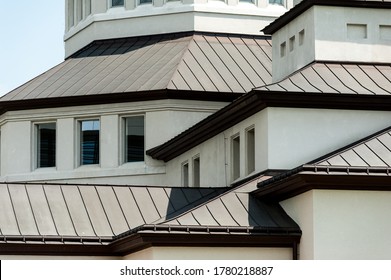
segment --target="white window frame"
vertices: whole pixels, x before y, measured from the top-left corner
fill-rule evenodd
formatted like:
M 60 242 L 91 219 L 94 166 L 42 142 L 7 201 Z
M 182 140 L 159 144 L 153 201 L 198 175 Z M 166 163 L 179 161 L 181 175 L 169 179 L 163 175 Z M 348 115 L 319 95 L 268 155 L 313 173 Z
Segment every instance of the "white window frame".
M 89 166 L 100 166 L 102 161 L 101 152 L 102 149 L 101 144 L 102 143 L 101 126 L 102 122 L 100 117 L 92 117 L 88 118 L 83 118 L 74 120 L 76 121 L 75 128 L 76 128 L 75 147 L 76 155 L 75 157 L 76 161 L 75 165 L 76 167 Z M 95 164 L 82 164 L 81 146 L 82 128 L 82 122 L 84 122 L 85 121 L 99 121 L 99 163 Z

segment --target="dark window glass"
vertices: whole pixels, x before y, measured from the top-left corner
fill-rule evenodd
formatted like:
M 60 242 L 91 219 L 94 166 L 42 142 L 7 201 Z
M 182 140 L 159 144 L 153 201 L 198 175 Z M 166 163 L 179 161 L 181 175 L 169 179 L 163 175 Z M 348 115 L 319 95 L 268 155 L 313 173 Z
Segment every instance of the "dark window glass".
M 118 6 L 124 6 L 124 0 L 112 0 L 112 5 L 113 7 Z
M 99 164 L 99 142 L 100 124 L 100 120 L 90 120 L 86 121 L 81 121 L 81 126 L 80 141 L 81 145 L 80 149 L 81 165 L 95 164 Z
M 125 118 L 125 162 L 133 162 L 144 161 L 144 116 L 136 116 L 134 117 Z
M 37 127 L 37 168 L 50 167 L 54 167 L 56 162 L 56 123 L 51 123 L 49 124 L 38 124 Z
M 152 3 L 152 0 L 140 0 L 140 4 L 143 4 Z

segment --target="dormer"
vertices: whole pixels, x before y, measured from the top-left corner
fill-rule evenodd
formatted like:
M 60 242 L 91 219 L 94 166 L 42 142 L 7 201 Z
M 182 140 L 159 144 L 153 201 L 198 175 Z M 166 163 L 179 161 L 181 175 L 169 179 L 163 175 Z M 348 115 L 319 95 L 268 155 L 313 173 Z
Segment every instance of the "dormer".
M 295 0 L 66 0 L 66 24 L 64 40 L 65 44 L 65 56 L 67 57 L 95 40 L 108 39 L 190 31 L 258 35 L 262 35 L 259 29 L 269 24 L 275 19 L 285 13 L 287 9 L 292 7 Z
M 317 61 L 336 62 L 371 63 L 391 63 L 391 2 L 350 0 L 343 1 L 331 0 L 305 0 L 262 30 L 267 34 L 271 34 L 273 43 L 273 82 L 277 82 L 312 62 Z

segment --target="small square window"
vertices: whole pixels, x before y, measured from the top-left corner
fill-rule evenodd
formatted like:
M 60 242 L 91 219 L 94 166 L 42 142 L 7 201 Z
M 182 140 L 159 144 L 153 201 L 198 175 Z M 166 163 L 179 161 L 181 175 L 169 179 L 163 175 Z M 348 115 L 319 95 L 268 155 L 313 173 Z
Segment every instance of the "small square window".
M 44 124 L 37 124 L 36 127 L 36 167 L 39 168 L 51 167 L 55 167 L 56 163 L 56 123 L 46 123 Z
M 80 165 L 84 165 L 99 164 L 99 160 L 100 148 L 99 150 L 100 142 L 100 120 L 86 120 L 84 121 L 80 121 Z

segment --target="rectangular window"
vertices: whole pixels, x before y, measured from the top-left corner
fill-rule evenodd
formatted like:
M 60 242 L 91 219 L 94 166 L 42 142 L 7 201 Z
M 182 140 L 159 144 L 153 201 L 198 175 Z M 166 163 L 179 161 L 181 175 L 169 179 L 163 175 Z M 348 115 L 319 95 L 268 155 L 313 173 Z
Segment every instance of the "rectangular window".
M 240 177 L 240 137 L 238 136 L 232 139 L 232 177 L 234 181 Z
M 246 131 L 246 165 L 247 175 L 255 171 L 255 129 L 253 128 Z
M 200 157 L 197 157 L 193 159 L 193 187 L 200 187 Z
M 283 0 L 269 0 L 269 3 L 272 4 L 283 5 Z
M 68 28 L 70 28 L 74 26 L 74 1 L 76 0 L 69 0 L 68 5 Z
M 188 162 L 186 162 L 182 164 L 182 186 L 187 187 L 189 186 L 189 166 Z
M 140 0 L 139 4 L 140 3 L 141 4 L 145 4 L 152 3 L 152 0 Z
M 124 0 L 112 0 L 112 7 L 120 6 L 124 6 Z
M 86 120 L 84 121 L 80 121 L 80 164 L 83 165 L 95 164 L 99 164 L 99 149 L 100 127 L 100 120 Z
M 37 146 L 36 151 L 37 155 L 36 160 L 36 164 L 37 168 L 52 167 L 56 165 L 56 123 L 48 123 L 44 124 L 36 124 L 36 139 Z
M 125 162 L 137 162 L 144 161 L 145 148 L 144 131 L 144 116 L 135 116 L 133 117 L 129 117 L 125 118 Z
M 91 13 L 91 0 L 86 0 L 85 3 L 85 15 L 86 17 L 90 15 Z
M 77 22 L 80 22 L 83 18 L 83 5 L 82 0 L 77 0 Z

